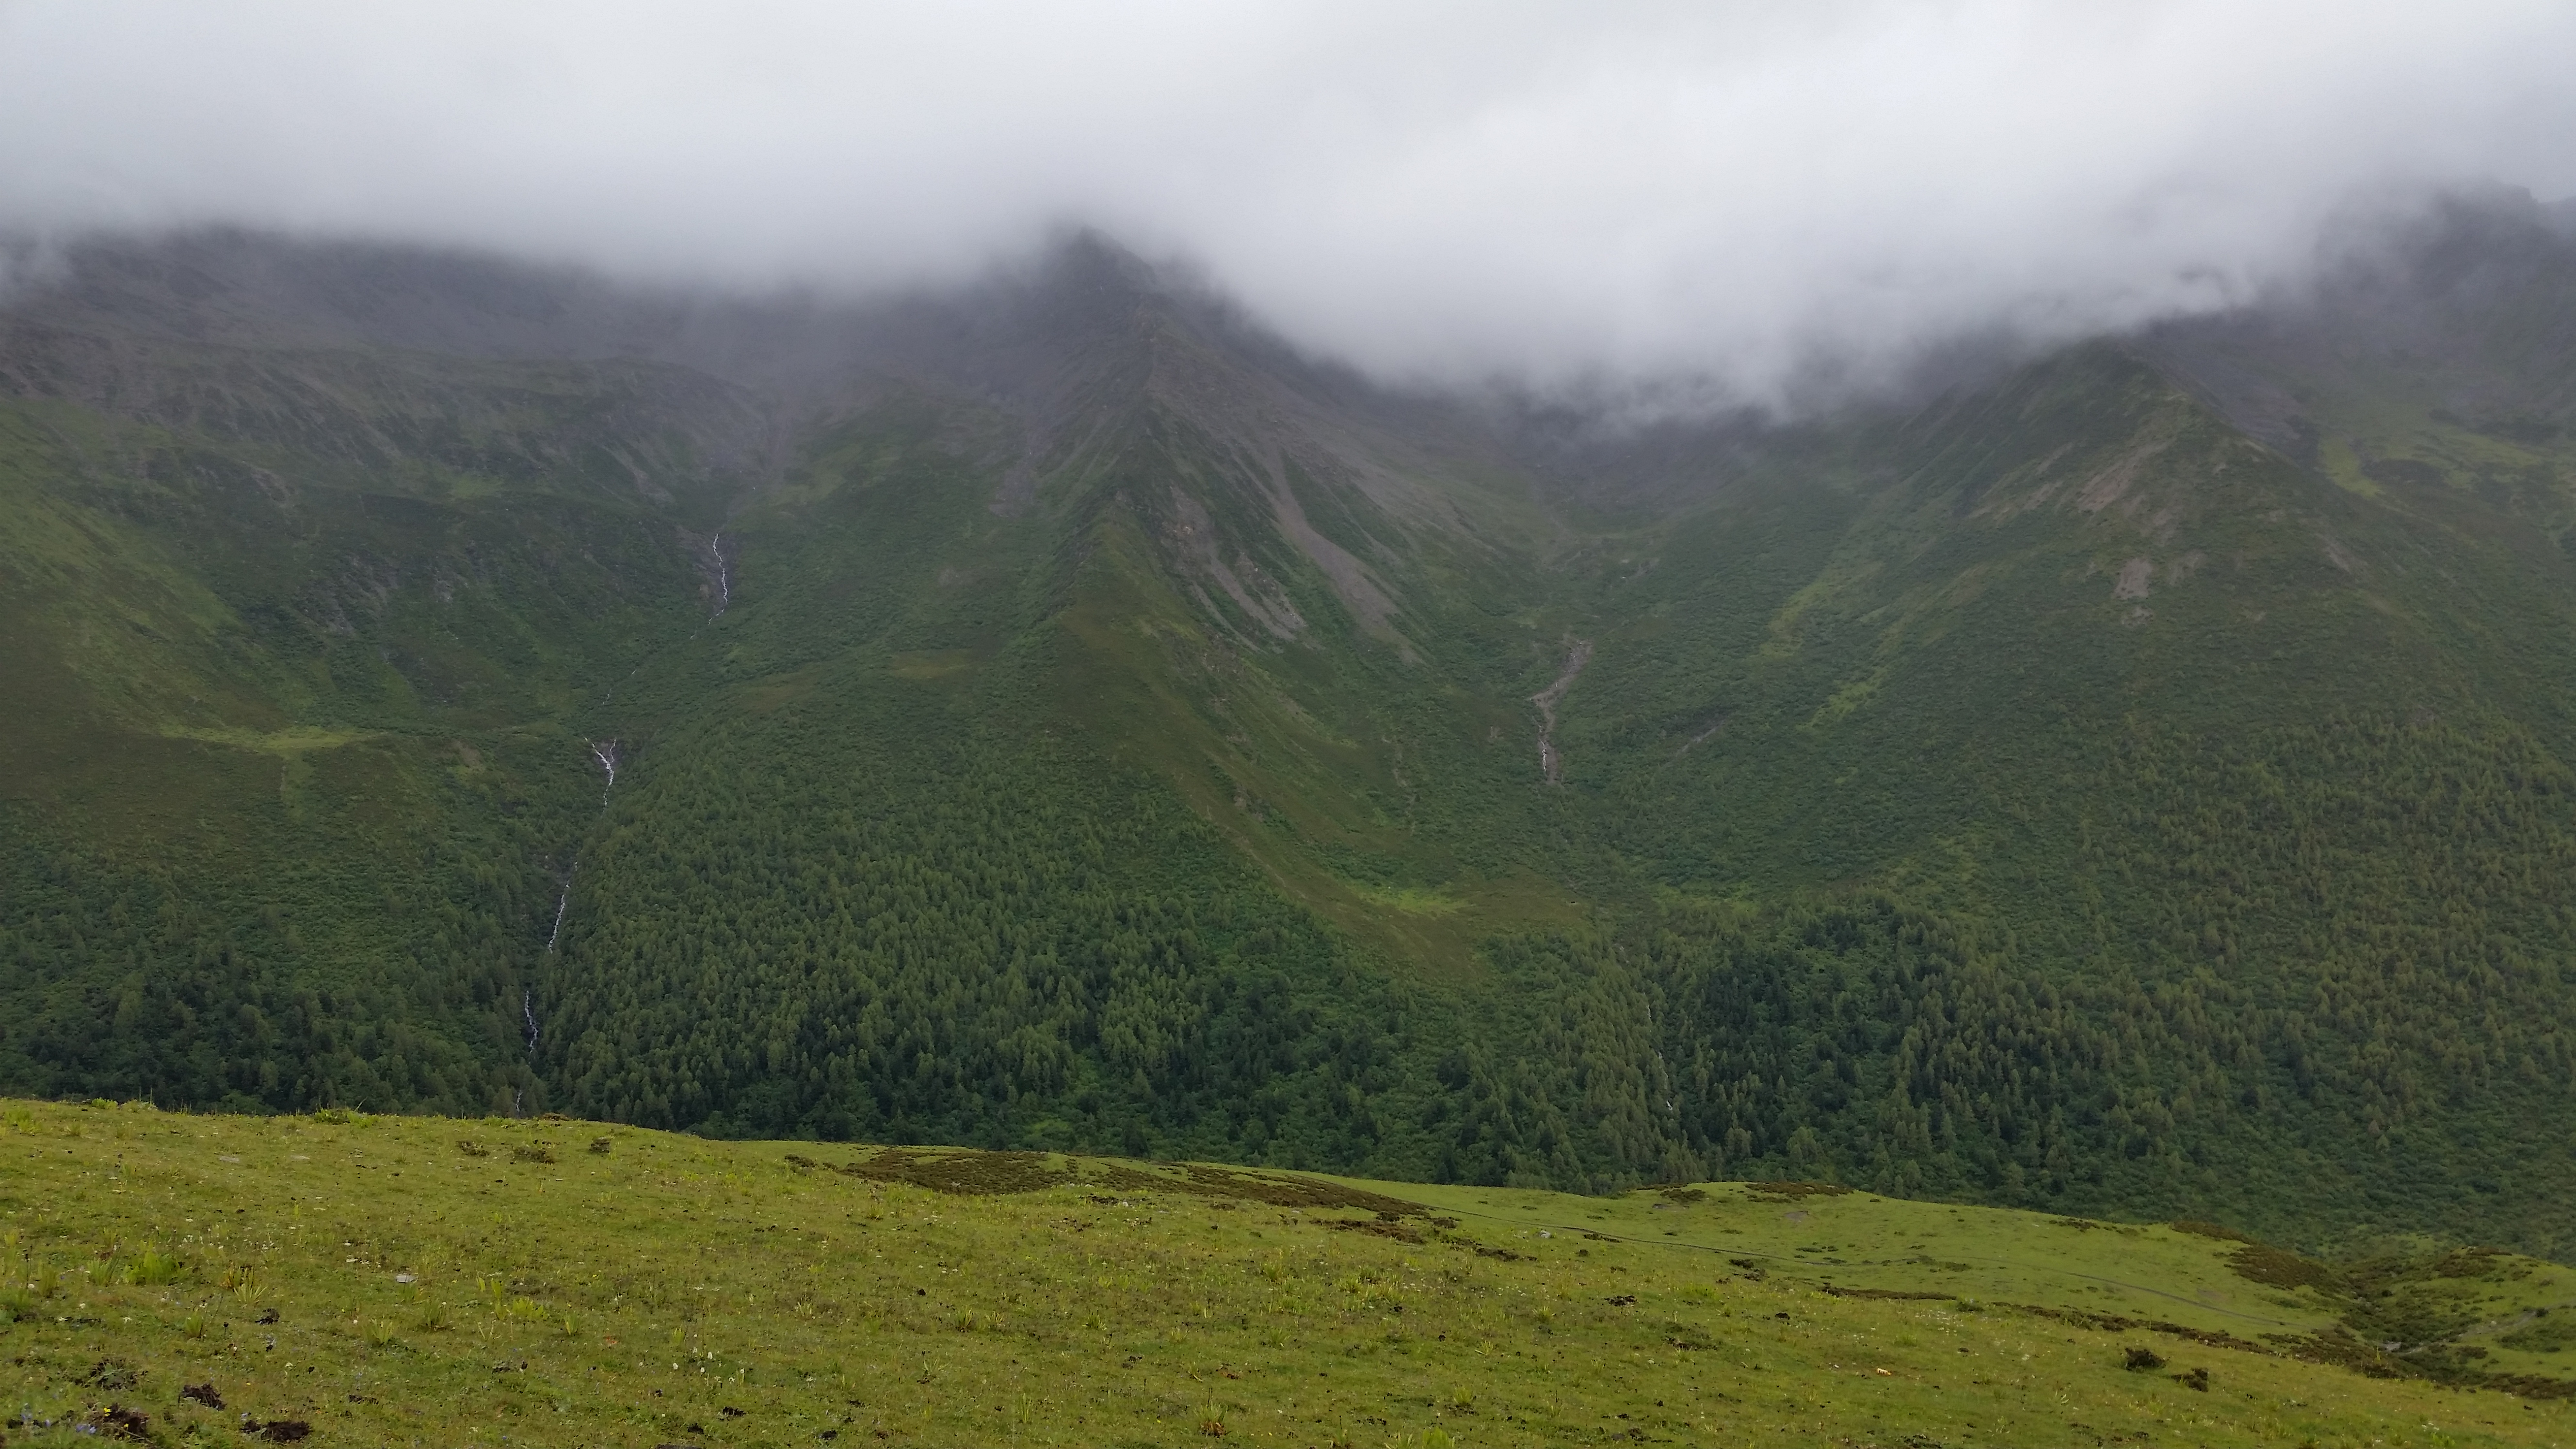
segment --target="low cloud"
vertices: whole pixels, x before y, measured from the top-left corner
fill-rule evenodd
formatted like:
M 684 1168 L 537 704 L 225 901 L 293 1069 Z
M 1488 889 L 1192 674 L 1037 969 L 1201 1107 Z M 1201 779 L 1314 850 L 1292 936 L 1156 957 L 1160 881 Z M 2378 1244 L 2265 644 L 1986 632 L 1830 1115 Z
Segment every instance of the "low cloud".
M 1866 383 L 1961 335 L 2058 339 L 2224 304 L 2300 272 L 2329 217 L 2434 184 L 2491 178 L 2554 196 L 2576 188 L 2576 91 L 2561 74 L 2576 45 L 2576 9 L 2558 3 L 2263 0 L 2024 0 L 1539 6 L 1098 0 L 1094 3 L 378 3 L 361 6 L 250 0 L 0 0 L 0 230 L 52 235 L 209 222 L 487 247 L 665 281 L 873 288 L 957 281 L 1080 224 L 1196 267 L 1293 340 L 1394 379 L 1773 401 L 1822 376 Z

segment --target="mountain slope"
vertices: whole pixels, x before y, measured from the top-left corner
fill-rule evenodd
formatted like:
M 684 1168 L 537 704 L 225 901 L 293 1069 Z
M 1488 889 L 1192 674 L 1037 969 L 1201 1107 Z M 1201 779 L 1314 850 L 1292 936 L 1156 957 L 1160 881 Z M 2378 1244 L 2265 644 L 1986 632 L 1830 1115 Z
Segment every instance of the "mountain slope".
M 1569 913 L 1512 896 L 1533 881 L 1529 851 L 1512 848 L 1508 781 L 1525 756 L 1495 741 L 1497 711 L 1433 658 L 1475 598 L 1443 576 L 1501 573 L 1509 545 L 1476 540 L 1458 517 L 1465 481 L 1391 471 L 1370 450 L 1397 446 L 1228 355 L 1164 303 L 1130 290 L 1125 314 L 1061 341 L 1059 413 L 1016 417 L 924 382 L 901 385 L 818 436 L 800 465 L 730 525 L 745 554 L 736 604 L 698 641 L 645 673 L 620 732 L 649 739 L 632 793 L 620 795 L 550 979 L 562 983 L 564 1070 L 584 1111 L 757 1130 L 1194 1149 L 1312 1162 L 1420 1161 L 1420 1142 L 1377 1121 L 1368 1097 L 1419 1088 L 1389 1062 L 1413 965 L 1473 973 L 1466 937 L 1446 919 L 1475 909 L 1475 927 Z M 1064 440 L 1032 459 L 1012 446 L 1029 435 Z
M 2250 443 L 2145 366 L 2105 353 L 2059 360 L 1982 399 L 1911 420 L 1886 446 L 1903 470 L 1864 500 L 1750 496 L 1735 519 L 1634 540 L 1633 596 L 1603 610 L 1594 661 L 1563 703 L 1568 769 L 1616 804 L 1614 841 L 1673 902 L 1630 932 L 1533 944 L 1533 957 L 1586 981 L 1565 996 L 1583 1035 L 1624 1039 L 1638 1078 L 1623 1169 L 1652 1174 L 1680 1147 L 1709 1171 L 1836 1170 L 1868 1183 L 2268 1221 L 2269 1203 L 2331 1201 L 2347 1223 L 2518 1221 L 2554 1235 L 2556 1182 L 2572 1045 L 2559 899 L 2570 835 L 2564 566 L 2362 500 Z M 1807 579 L 1792 591 L 1765 573 L 1793 556 Z M 1589 1045 L 1560 1054 L 1568 1077 L 1590 1070 Z
M 2576 265 L 2555 231 L 2485 212 L 2404 244 L 2515 276 L 2510 306 L 2426 276 L 2404 335 L 2444 335 L 2484 387 L 2325 364 L 2395 321 L 2334 299 L 2068 350 L 1907 409 L 1619 435 L 1570 433 L 1318 367 L 1095 241 L 967 295 L 835 308 L 648 296 L 502 264 L 221 236 L 99 249 L 10 311 L 0 575 L 23 767 L 7 785 L 0 1080 L 19 1090 L 272 1105 L 564 1109 L 698 1131 L 1173 1153 L 1424 1178 L 1600 1188 L 1728 1174 L 1808 1176 L 2082 1213 L 2212 1217 L 2308 1242 L 2430 1230 L 2563 1251 L 2576 999 L 2561 890 L 2576 842 L 2563 434 L 2565 352 L 2522 321 Z M 2414 407 L 2525 438 L 2511 489 L 2470 472 L 2346 469 Z

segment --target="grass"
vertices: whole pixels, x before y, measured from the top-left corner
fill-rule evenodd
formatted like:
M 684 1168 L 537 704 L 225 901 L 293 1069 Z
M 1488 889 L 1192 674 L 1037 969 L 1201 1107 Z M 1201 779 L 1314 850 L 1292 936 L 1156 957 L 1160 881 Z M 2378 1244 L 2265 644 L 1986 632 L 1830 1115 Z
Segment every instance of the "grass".
M 1412 886 L 1386 887 L 1358 884 L 1352 887 L 1355 893 L 1375 905 L 1410 915 L 1425 916 L 1445 916 L 1466 908 L 1467 902 L 1441 890 Z
M 0 1305 L 9 1444 L 94 1443 L 99 1431 L 171 1444 L 310 1435 L 313 1443 L 763 1444 L 1480 1445 L 1619 1443 L 2548 1445 L 2576 1438 L 2576 1405 L 2530 1378 L 2526 1396 L 2366 1374 L 2304 1354 L 2331 1335 L 2349 1275 L 2209 1231 L 1912 1203 L 1806 1184 L 1709 1184 L 1603 1199 L 1488 1188 L 1435 1188 L 1027 1153 L 725 1142 L 565 1121 L 186 1116 L 103 1104 L 11 1104 L 0 1118 L 0 1242 L 10 1286 Z M 2546 1368 L 2554 1355 L 2504 1347 L 2570 1297 L 2576 1274 L 2535 1260 L 2471 1256 L 2472 1275 L 2422 1278 L 2473 1298 L 2491 1371 Z

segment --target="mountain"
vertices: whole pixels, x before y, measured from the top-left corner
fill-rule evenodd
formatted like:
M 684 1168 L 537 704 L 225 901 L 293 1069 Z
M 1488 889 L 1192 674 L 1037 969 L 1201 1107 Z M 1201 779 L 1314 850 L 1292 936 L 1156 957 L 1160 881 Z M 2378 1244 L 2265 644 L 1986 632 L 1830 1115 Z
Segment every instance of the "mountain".
M 2351 251 L 2308 293 L 1963 375 L 1929 397 L 1784 423 L 1739 418 L 1624 429 L 1500 403 L 1396 392 L 1306 357 L 1095 238 L 965 292 L 853 304 L 661 295 L 487 259 L 218 233 L 73 248 L 0 316 L 0 664 L 12 743 L 0 814 L 0 1090 L 232 1107 L 571 1113 L 703 1133 L 1036 1146 L 1589 1190 L 1724 1176 L 1789 1176 L 2063 1212 L 2211 1219 L 2318 1246 L 2424 1232 L 2565 1252 L 2576 1104 L 2576 931 L 2561 889 L 2576 849 L 2575 515 L 2576 245 L 2558 214 L 2514 197 L 2470 197 Z

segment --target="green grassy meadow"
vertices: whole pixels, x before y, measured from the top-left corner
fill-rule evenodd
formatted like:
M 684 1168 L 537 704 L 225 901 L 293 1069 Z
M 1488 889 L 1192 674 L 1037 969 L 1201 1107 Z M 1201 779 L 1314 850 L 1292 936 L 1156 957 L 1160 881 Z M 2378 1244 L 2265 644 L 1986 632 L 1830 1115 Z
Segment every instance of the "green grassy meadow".
M 2539 1445 L 2575 1441 L 2576 1272 L 2528 1257 L 2430 1248 L 2320 1264 L 2205 1226 L 2143 1226 L 1915 1202 L 1806 1183 L 1712 1183 L 1599 1198 L 1484 1187 L 1431 1187 L 1049 1154 L 709 1140 L 571 1120 L 189 1116 L 133 1105 L 0 1105 L 0 1345 L 8 1443 L 561 1444 L 1280 1445 L 1855 1444 Z

